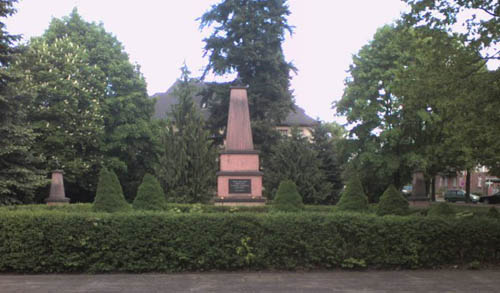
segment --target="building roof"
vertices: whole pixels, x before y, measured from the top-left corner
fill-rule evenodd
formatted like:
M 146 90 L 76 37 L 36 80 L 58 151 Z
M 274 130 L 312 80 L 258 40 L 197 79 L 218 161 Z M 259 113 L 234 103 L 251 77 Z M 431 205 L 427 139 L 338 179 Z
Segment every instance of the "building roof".
M 179 98 L 174 93 L 174 89 L 178 82 L 176 82 L 164 93 L 158 93 L 154 94 L 151 98 L 156 98 L 157 100 L 155 106 L 155 112 L 153 117 L 159 119 L 166 118 L 168 114 L 171 110 L 173 105 L 179 103 Z M 304 109 L 294 104 L 294 110 L 289 112 L 288 116 L 286 118 L 281 124 L 281 126 L 307 126 L 311 127 L 317 124 L 317 121 L 306 114 Z M 200 111 L 205 119 L 208 119 L 210 115 L 208 108 L 202 108 L 201 106 L 202 96 L 196 96 L 192 99 L 198 107 L 199 107 Z M 197 86 L 202 87 L 205 85 L 202 83 L 198 83 Z

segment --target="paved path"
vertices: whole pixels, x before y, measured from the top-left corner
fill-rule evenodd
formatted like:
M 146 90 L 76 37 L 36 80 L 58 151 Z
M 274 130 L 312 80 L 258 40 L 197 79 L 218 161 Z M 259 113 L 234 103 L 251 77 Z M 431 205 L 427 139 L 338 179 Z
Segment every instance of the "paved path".
M 358 272 L 337 271 L 331 272 L 287 272 L 209 273 L 157 274 L 110 274 L 88 275 L 26 275 L 0 274 L 0 292 L 4 293 L 13 292 L 55 292 L 59 293 L 68 292 L 240 292 L 441 292 L 500 292 L 500 270 L 483 270 L 479 271 L 447 270 L 421 271 L 380 271 Z

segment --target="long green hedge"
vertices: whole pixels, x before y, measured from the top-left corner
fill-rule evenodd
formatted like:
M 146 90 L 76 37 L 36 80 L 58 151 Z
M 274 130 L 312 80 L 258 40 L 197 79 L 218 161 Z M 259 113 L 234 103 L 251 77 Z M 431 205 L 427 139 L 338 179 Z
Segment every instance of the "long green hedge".
M 466 264 L 470 262 L 498 263 L 500 244 L 500 221 L 486 218 L 460 218 L 445 219 L 419 216 L 405 217 L 392 216 L 378 217 L 374 215 L 341 213 L 300 213 L 294 214 L 218 213 L 133 212 L 124 214 L 86 213 L 75 213 L 56 211 L 26 210 L 13 211 L 0 210 L 0 272 L 166 272 L 253 269 L 298 269 L 370 267 L 375 268 L 424 268 L 455 264 Z

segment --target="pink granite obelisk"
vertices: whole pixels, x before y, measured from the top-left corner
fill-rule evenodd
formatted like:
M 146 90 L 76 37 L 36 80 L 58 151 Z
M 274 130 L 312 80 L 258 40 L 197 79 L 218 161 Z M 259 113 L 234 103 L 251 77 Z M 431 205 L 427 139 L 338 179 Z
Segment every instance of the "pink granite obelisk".
M 69 202 L 71 200 L 65 196 L 64 184 L 63 177 L 63 171 L 61 170 L 54 170 L 52 173 L 50 192 L 49 197 L 45 200 L 48 205 L 52 205 L 65 204 Z
M 262 196 L 262 177 L 263 173 L 259 170 L 259 152 L 254 150 L 250 120 L 247 93 L 247 88 L 240 86 L 233 86 L 230 90 L 230 100 L 228 118 L 227 132 L 225 144 L 225 150 L 220 153 L 219 161 L 220 165 L 220 170 L 217 174 L 217 193 L 216 204 L 233 205 L 255 205 L 264 204 L 265 200 Z

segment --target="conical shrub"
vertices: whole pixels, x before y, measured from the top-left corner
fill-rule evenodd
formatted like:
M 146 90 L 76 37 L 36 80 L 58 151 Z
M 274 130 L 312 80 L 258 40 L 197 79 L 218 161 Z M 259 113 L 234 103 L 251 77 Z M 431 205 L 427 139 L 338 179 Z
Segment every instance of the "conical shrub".
M 167 204 L 164 192 L 157 179 L 153 175 L 149 174 L 145 174 L 142 182 L 138 189 L 137 195 L 133 203 L 133 208 L 140 210 L 162 210 L 166 209 Z
M 487 215 L 488 217 L 496 219 L 500 219 L 500 214 L 496 208 L 494 207 L 492 207 L 488 210 Z
M 293 181 L 289 180 L 283 180 L 280 184 L 276 193 L 272 208 L 272 211 L 295 212 L 300 211 L 304 209 L 303 201 L 301 196 L 297 190 L 297 186 Z
M 349 180 L 345 189 L 341 194 L 339 201 L 336 206 L 336 209 L 340 211 L 357 211 L 359 212 L 368 210 L 368 199 L 363 190 L 362 184 L 360 180 L 357 176 L 352 176 Z
M 409 204 L 406 198 L 391 184 L 386 190 L 381 197 L 377 209 L 377 215 L 383 216 L 384 215 L 407 215 L 409 212 Z
M 123 194 L 122 188 L 118 179 L 116 175 L 113 171 L 109 171 L 105 168 L 102 168 L 99 175 L 99 179 L 97 187 L 97 190 L 92 209 L 97 212 L 116 212 L 127 211 L 131 209 L 130 205 L 126 201 Z
M 427 213 L 427 216 L 436 217 L 450 217 L 455 215 L 455 211 L 453 209 L 448 203 L 442 202 L 440 203 L 431 205 Z

